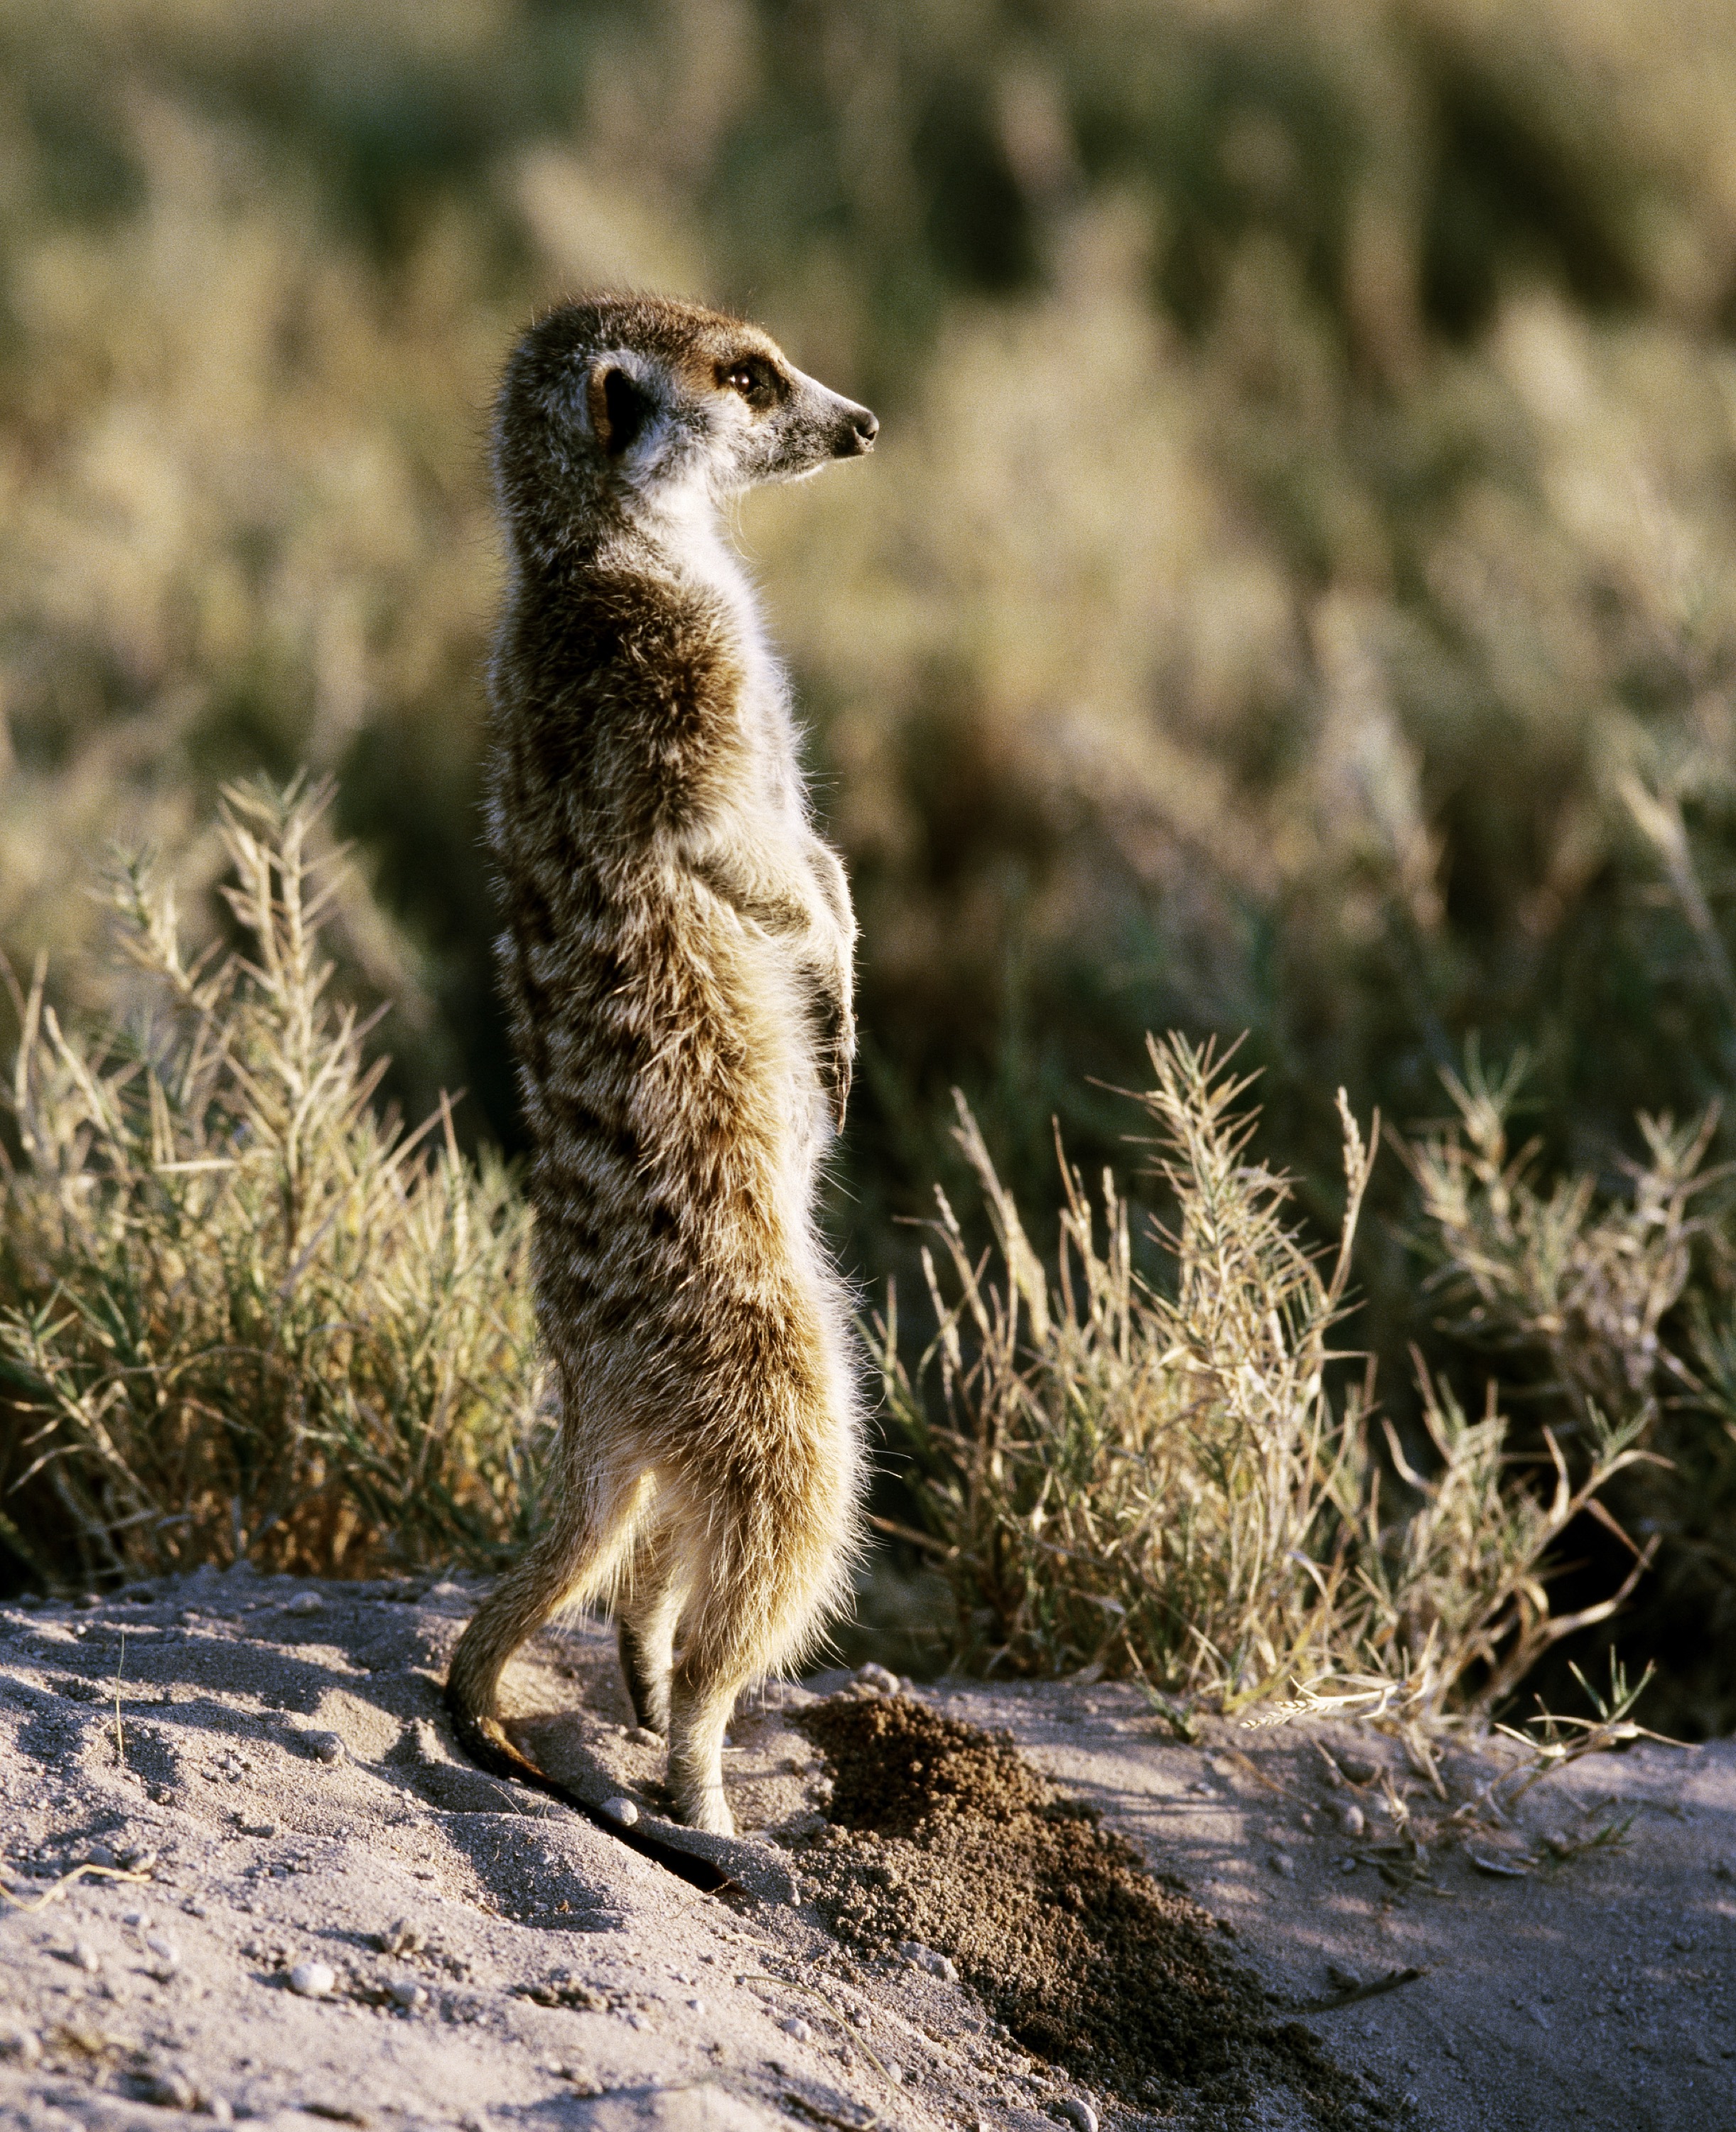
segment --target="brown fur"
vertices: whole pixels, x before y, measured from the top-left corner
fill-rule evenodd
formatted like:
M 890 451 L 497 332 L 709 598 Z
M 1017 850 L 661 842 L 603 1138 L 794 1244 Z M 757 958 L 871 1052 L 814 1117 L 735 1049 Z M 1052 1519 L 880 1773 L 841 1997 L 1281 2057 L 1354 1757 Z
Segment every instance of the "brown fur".
M 862 1461 L 846 1292 L 813 1223 L 814 1173 L 849 1089 L 853 920 L 842 866 L 810 827 L 784 679 L 763 641 L 752 593 L 714 527 L 716 504 L 754 481 L 794 478 L 871 444 L 875 419 L 801 375 L 761 332 L 713 312 L 660 300 L 599 297 L 541 320 L 512 356 L 498 403 L 494 460 L 513 574 L 492 666 L 488 828 L 506 915 L 498 950 L 530 1136 L 539 1319 L 562 1413 L 544 1535 L 483 1603 L 454 1654 L 448 1697 L 467 1739 L 498 1741 L 496 1684 L 511 1652 L 559 1606 L 607 1598 L 617 1615 L 623 1668 L 640 1722 L 669 1734 L 669 1785 L 683 1819 L 727 1832 L 720 1759 L 725 1723 L 743 1685 L 797 1659 L 846 1592 Z

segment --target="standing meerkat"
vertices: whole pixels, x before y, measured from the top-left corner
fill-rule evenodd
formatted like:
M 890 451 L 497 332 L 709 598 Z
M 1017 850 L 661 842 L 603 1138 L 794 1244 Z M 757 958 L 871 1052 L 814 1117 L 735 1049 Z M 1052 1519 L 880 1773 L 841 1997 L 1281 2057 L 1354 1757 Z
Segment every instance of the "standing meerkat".
M 512 1652 L 559 1607 L 605 1600 L 616 1616 L 622 1669 L 640 1723 L 669 1737 L 669 1779 L 678 1813 L 696 1828 L 731 1832 L 720 1764 L 725 1726 L 742 1687 L 798 1659 L 847 1592 L 863 1460 L 846 1290 L 813 1216 L 817 1164 L 843 1117 L 853 1053 L 851 903 L 841 862 L 811 826 L 787 678 L 766 641 L 754 593 L 717 525 L 718 507 L 755 483 L 792 480 L 872 449 L 876 417 L 796 370 L 763 331 L 704 308 L 650 298 L 601 296 L 559 308 L 530 331 L 509 362 L 497 404 L 493 459 L 511 574 L 493 660 L 487 824 L 507 920 L 498 949 L 529 1132 L 538 1317 L 560 1409 L 546 1531 L 482 1605 L 455 1650 L 446 1693 L 463 1745 L 481 1760 L 527 1770 L 498 1723 L 496 1684 Z

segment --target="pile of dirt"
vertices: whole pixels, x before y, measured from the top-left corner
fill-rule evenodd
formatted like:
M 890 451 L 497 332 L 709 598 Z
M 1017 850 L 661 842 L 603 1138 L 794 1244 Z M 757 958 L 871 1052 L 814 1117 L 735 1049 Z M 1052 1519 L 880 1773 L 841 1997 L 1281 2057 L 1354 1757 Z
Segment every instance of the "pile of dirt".
M 1237 2120 L 1273 2085 L 1288 2089 L 1319 2125 L 1336 2131 L 1399 2121 L 1390 2109 L 1332 2061 L 1300 2024 L 1273 2022 L 1259 1980 L 1226 1951 L 1229 1932 L 1172 1881 L 1153 1878 L 1131 1844 L 1101 1828 L 1091 1810 L 1058 1797 L 1003 1735 L 993 1735 L 901 1697 L 836 1697 L 813 1707 L 798 1721 L 828 1760 L 834 1786 L 827 1827 L 806 1854 L 819 1909 L 842 1938 L 869 1952 L 887 1952 L 911 1940 L 952 1961 L 963 1981 L 1028 2051 L 1135 2106 L 1184 2111 L 1198 2124 Z

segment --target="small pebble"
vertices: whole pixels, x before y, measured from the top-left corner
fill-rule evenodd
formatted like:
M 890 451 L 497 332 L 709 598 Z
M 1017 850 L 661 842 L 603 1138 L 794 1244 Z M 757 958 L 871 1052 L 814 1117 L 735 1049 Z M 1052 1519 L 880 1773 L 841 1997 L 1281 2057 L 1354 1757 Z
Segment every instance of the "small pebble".
M 1285 1852 L 1275 1851 L 1268 1856 L 1268 1863 L 1271 1870 L 1287 1879 L 1294 1879 L 1296 1873 L 1295 1861 Z
M 146 1871 L 156 1863 L 158 1854 L 155 1849 L 139 1845 L 131 1845 L 118 1852 L 118 1864 L 126 1870 L 139 1872 Z
M 888 1669 L 876 1663 L 870 1662 L 859 1668 L 853 1677 L 856 1683 L 881 1695 L 892 1696 L 899 1693 L 899 1683 L 897 1676 Z
M 315 1759 L 324 1764 L 333 1765 L 342 1760 L 345 1753 L 343 1743 L 338 1733 L 327 1731 L 309 1733 L 305 1736 L 309 1748 Z
M 171 2069 L 151 2076 L 146 2083 L 146 2099 L 156 2106 L 188 2110 L 193 2109 L 198 2100 L 197 2092 L 192 2082 L 179 2069 Z
M 33 2067 L 41 2062 L 44 2049 L 40 2038 L 34 2030 L 19 2024 L 0 2024 L 0 2059 Z
M 104 1869 L 113 1869 L 117 1864 L 116 1854 L 107 1844 L 97 1843 L 90 1846 L 87 1854 L 87 1862 L 92 1866 Z
M 293 1616 L 308 1616 L 323 1611 L 324 1601 L 318 1593 L 309 1591 L 305 1591 L 296 1595 L 286 1602 L 282 1610 L 285 1615 Z
M 233 2106 L 225 2097 L 213 2097 L 206 2104 L 206 2112 L 215 2123 L 226 2125 L 233 2122 L 234 2114 Z
M 1091 2104 L 1081 2097 L 1064 2096 L 1057 2099 L 1053 2106 L 1055 2114 L 1076 2128 L 1077 2132 L 1098 2132 L 1099 2124 L 1097 2115 Z
M 1347 1856 L 1341 1858 L 1339 1862 L 1339 1869 L 1342 1874 L 1348 1875 L 1355 1873 L 1359 1862 L 1354 1856 Z
M 780 2024 L 781 2030 L 799 2043 L 808 2042 L 812 2038 L 812 2030 L 808 2023 L 800 2016 L 792 2015 Z
M 71 1952 L 71 1958 L 74 1966 L 89 1974 L 95 1974 L 101 1967 L 100 1959 L 95 1949 L 86 1941 L 80 1939 L 74 1942 Z
M 156 1956 L 164 1970 L 171 1971 L 179 1967 L 181 1957 L 179 1950 L 173 1942 L 163 1935 L 153 1933 L 146 1936 L 145 1943 L 147 1950 Z
M 957 1967 L 951 1959 L 917 1941 L 909 1940 L 900 1944 L 899 1951 L 904 1958 L 916 1966 L 949 1984 L 956 1984 L 959 1979 Z
M 706 2011 L 706 2003 L 701 1997 L 693 1997 L 686 2002 L 689 2010 L 702 2014 Z
M 1342 1823 L 1346 1832 L 1354 1836 L 1360 1836 L 1364 1832 L 1366 1823 L 1364 1813 L 1360 1806 L 1352 1803 L 1343 1808 L 1341 1817 Z
M 403 2010 L 410 2012 L 420 2011 L 429 2004 L 429 1993 L 424 1986 L 412 1979 L 404 1979 L 394 1982 L 389 1988 L 390 1995 L 394 2004 Z
M 902 2085 L 905 2077 L 904 2069 L 900 2064 L 894 2062 L 887 2062 L 885 2069 L 888 2077 L 894 2084 Z
M 290 1973 L 290 1988 L 299 1995 L 313 1998 L 322 1998 L 330 1994 L 337 1982 L 335 1972 L 328 1965 L 317 1961 L 305 1960 L 295 1965 Z
M 618 1796 L 604 1802 L 602 1812 L 621 1826 L 632 1827 L 640 1819 L 640 1810 L 631 1799 Z

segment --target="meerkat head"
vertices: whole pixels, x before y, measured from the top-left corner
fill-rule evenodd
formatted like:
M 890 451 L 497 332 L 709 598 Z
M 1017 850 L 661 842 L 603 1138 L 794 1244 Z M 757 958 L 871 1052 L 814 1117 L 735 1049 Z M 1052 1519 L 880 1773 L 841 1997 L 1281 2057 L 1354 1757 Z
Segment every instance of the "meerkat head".
M 599 521 L 632 520 L 690 497 L 720 501 L 758 483 L 798 480 L 830 463 L 871 451 L 879 427 L 875 415 L 798 370 L 770 337 L 755 326 L 698 305 L 654 298 L 601 296 L 565 305 L 539 322 L 520 345 L 508 367 L 497 414 L 496 460 L 505 508 L 523 536 L 562 545 Z

